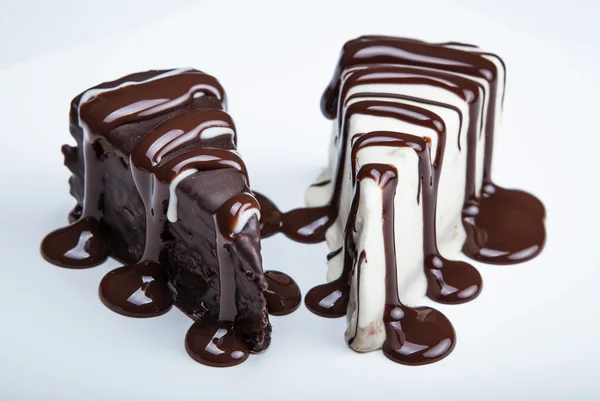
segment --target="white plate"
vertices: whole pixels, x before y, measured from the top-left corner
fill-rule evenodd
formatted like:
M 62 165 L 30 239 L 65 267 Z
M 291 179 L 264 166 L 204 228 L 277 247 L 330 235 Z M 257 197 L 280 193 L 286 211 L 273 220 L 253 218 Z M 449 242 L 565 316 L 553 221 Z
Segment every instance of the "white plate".
M 193 4 L 147 22 L 131 18 L 131 26 L 107 27 L 106 33 L 0 69 L 0 225 L 0 400 L 49 400 L 275 400 L 374 399 L 379 395 L 409 400 L 599 399 L 598 365 L 600 361 L 599 314 L 595 306 L 600 279 L 598 189 L 600 138 L 598 127 L 598 9 L 590 3 L 565 6 L 534 6 L 511 0 L 495 6 L 422 2 L 343 2 L 343 6 L 320 2 L 314 9 L 304 3 L 246 1 L 236 5 L 219 3 Z M 103 306 L 96 295 L 100 278 L 117 264 L 113 261 L 95 269 L 73 271 L 48 265 L 39 255 L 39 242 L 47 232 L 64 224 L 74 201 L 68 194 L 68 170 L 62 166 L 61 143 L 71 142 L 67 125 L 69 99 L 86 87 L 142 69 L 193 66 L 216 75 L 228 91 L 230 111 L 237 123 L 240 147 L 250 171 L 253 188 L 271 196 L 285 210 L 301 205 L 305 189 L 325 164 L 330 124 L 319 112 L 319 98 L 330 77 L 343 41 L 364 33 L 384 33 L 436 41 L 453 40 L 473 42 L 500 54 L 508 65 L 508 87 L 499 145 L 495 151 L 495 179 L 499 185 L 526 189 L 541 198 L 547 207 L 547 245 L 540 257 L 522 265 L 504 267 L 477 264 L 485 283 L 482 295 L 473 303 L 457 306 L 436 306 L 453 321 L 459 342 L 450 357 L 430 366 L 410 367 L 390 363 L 381 352 L 358 355 L 343 342 L 344 319 L 328 320 L 312 315 L 303 305 L 294 315 L 273 318 L 273 343 L 269 350 L 232 369 L 214 369 L 197 364 L 186 355 L 182 342 L 191 321 L 176 309 L 156 319 L 138 320 L 116 315 Z M 325 245 L 301 245 L 278 236 L 264 241 L 265 268 L 282 270 L 294 276 L 304 293 L 325 279 Z M 18 44 L 19 34 L 0 38 Z

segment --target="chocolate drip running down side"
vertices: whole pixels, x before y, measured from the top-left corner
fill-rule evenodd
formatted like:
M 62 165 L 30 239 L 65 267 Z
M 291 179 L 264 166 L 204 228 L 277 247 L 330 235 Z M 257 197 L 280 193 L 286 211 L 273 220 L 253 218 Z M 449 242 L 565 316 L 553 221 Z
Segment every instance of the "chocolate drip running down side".
M 397 281 L 397 268 L 394 232 L 394 198 L 396 190 L 398 173 L 394 167 L 383 164 L 368 164 L 361 167 L 357 175 L 356 192 L 354 202 L 358 203 L 360 198 L 360 181 L 367 179 L 374 180 L 382 189 L 383 212 L 382 225 L 384 237 L 384 249 L 386 269 L 386 280 L 384 322 L 386 337 L 382 350 L 385 356 L 394 362 L 410 365 L 421 365 L 436 362 L 449 355 L 454 348 L 456 342 L 454 328 L 448 319 L 440 312 L 432 308 L 426 307 L 411 308 L 402 304 L 398 296 Z M 428 181 L 425 173 L 422 179 L 424 187 Z M 349 225 L 355 222 L 349 220 Z
M 283 273 L 275 272 L 271 275 L 263 275 L 260 254 L 248 250 L 261 245 L 248 243 L 245 235 L 238 236 L 250 220 L 260 216 L 260 206 L 249 189 L 247 170 L 235 148 L 236 142 L 235 126 L 229 115 L 221 109 L 208 108 L 187 111 L 162 120 L 157 126 L 149 126 L 131 148 L 128 162 L 135 186 L 145 208 L 145 232 L 143 252 L 137 263 L 123 266 L 108 273 L 100 284 L 99 291 L 102 302 L 116 312 L 131 317 L 152 317 L 168 312 L 173 302 L 163 258 L 170 224 L 178 221 L 176 189 L 180 181 L 198 172 L 225 169 L 238 170 L 245 180 L 245 188 L 239 195 L 234 193 L 214 212 L 213 221 L 216 238 L 216 256 L 219 291 L 217 320 L 201 320 L 195 323 L 186 337 L 186 348 L 194 360 L 212 366 L 232 366 L 243 362 L 250 351 L 258 351 L 263 348 L 250 349 L 236 327 L 237 316 L 235 270 L 243 269 L 247 277 L 256 281 L 261 293 L 265 294 L 268 289 L 274 314 L 288 314 L 300 304 L 300 292 L 295 282 Z M 199 96 L 213 96 L 224 107 L 225 93 L 215 78 L 197 71 L 173 70 L 136 74 L 89 90 L 77 99 L 78 124 L 83 130 L 83 155 L 85 178 L 83 205 L 75 223 L 48 235 L 42 243 L 42 253 L 51 262 L 68 267 L 89 267 L 103 261 L 107 255 L 106 239 L 102 237 L 99 222 L 103 215 L 103 161 L 98 157 L 96 145 L 123 124 L 140 123 L 181 108 Z M 229 141 L 217 139 L 224 147 L 213 148 L 202 145 L 206 141 L 229 135 Z M 261 339 L 254 339 L 253 346 L 267 347 Z M 68 148 L 65 154 L 67 158 L 74 153 Z

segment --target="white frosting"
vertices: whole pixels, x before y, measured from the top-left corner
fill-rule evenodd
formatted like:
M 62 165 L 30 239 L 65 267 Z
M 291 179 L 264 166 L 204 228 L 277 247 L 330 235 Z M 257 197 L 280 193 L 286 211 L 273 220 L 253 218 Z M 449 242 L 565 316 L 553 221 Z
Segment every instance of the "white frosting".
M 498 56 L 490 53 L 481 54 L 482 57 L 494 63 L 497 69 L 497 91 L 496 98 L 495 117 L 493 122 L 487 120 L 485 124 L 493 124 L 494 128 L 494 144 L 493 148 L 495 148 L 498 129 L 500 125 L 502 112 L 502 101 L 504 96 L 506 80 L 506 73 L 504 65 Z M 447 46 L 455 49 L 477 53 L 486 53 L 476 47 L 456 45 Z
M 186 169 L 178 174 L 171 182 L 169 186 L 169 197 L 167 213 L 167 217 L 170 222 L 176 222 L 178 219 L 178 214 L 177 209 L 178 199 L 176 191 L 178 184 L 183 180 L 189 176 L 199 171 L 195 169 Z

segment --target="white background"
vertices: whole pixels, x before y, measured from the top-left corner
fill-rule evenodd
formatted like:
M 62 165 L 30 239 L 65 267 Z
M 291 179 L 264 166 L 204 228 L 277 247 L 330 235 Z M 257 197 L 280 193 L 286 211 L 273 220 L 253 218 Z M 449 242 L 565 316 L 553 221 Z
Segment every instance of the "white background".
M 600 279 L 598 183 L 600 80 L 597 72 L 600 59 L 600 7 L 596 1 L 538 2 L 504 0 L 489 4 L 479 1 L 388 1 L 298 2 L 274 1 L 207 2 L 182 0 L 126 2 L 111 0 L 88 4 L 84 1 L 13 1 L 0 3 L 0 400 L 337 400 L 390 398 L 408 400 L 591 400 L 600 398 L 600 315 L 597 304 Z M 193 362 L 186 354 L 182 342 L 191 321 L 176 309 L 156 319 L 136 320 L 113 314 L 98 301 L 97 285 L 103 275 L 118 264 L 112 261 L 98 268 L 75 272 L 50 266 L 39 255 L 39 242 L 47 232 L 64 224 L 73 201 L 68 194 L 68 170 L 62 166 L 60 144 L 71 141 L 67 128 L 69 99 L 86 88 L 137 70 L 193 66 L 217 76 L 228 92 L 230 109 L 238 127 L 240 148 L 247 162 L 254 188 L 270 195 L 285 210 L 302 205 L 304 191 L 325 163 L 330 123 L 319 114 L 319 98 L 333 71 L 343 41 L 365 33 L 400 35 L 435 41 L 455 40 L 475 43 L 500 54 L 508 65 L 508 86 L 499 144 L 495 150 L 495 180 L 501 185 L 526 189 L 540 197 L 547 207 L 547 249 L 530 263 L 506 267 L 478 265 L 486 284 L 478 300 L 462 306 L 438 306 L 452 321 L 459 337 L 455 351 L 444 361 L 424 367 L 409 367 L 391 363 L 380 352 L 358 355 L 343 343 L 344 319 L 328 320 L 313 315 L 304 308 L 287 317 L 273 317 L 273 343 L 269 350 L 232 369 L 212 369 Z M 303 292 L 324 281 L 326 246 L 296 244 L 280 236 L 263 241 L 265 268 L 283 270 L 296 278 Z

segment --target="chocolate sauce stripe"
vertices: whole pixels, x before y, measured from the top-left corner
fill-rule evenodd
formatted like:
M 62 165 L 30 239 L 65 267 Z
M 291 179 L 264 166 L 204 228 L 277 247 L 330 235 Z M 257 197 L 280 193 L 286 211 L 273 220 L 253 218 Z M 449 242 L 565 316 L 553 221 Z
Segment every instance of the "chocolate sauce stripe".
M 224 100 L 224 90 L 215 78 L 201 72 L 172 70 L 155 76 L 145 81 L 141 81 L 115 88 L 108 88 L 79 104 L 79 111 L 80 121 L 84 121 L 94 135 L 107 136 L 110 131 L 120 125 L 148 118 L 153 115 L 162 114 L 179 107 L 192 100 L 196 93 L 212 94 L 221 100 Z M 147 96 L 156 96 L 153 100 Z M 179 103 L 172 103 L 178 99 Z M 95 116 L 99 116 L 96 121 Z
M 383 117 L 394 118 L 402 120 L 409 123 L 432 129 L 437 132 L 439 137 L 438 144 L 437 155 L 435 163 L 441 165 L 445 141 L 445 124 L 437 115 L 426 109 L 406 104 L 372 100 L 367 100 L 354 103 L 347 108 L 342 121 L 341 133 L 341 149 L 338 164 L 338 171 L 333 199 L 337 202 L 333 203 L 338 206 L 341 188 L 341 181 L 344 175 L 343 169 L 345 164 L 344 160 L 347 154 L 346 150 L 348 138 L 347 128 L 351 117 L 355 114 L 375 115 Z M 392 106 L 389 108 L 382 109 L 381 106 Z M 401 112 L 408 111 L 410 114 Z M 375 108 L 379 105 L 379 109 Z
M 434 362 L 447 356 L 454 349 L 455 335 L 451 324 L 441 313 L 429 308 L 408 308 L 401 303 L 398 292 L 397 281 L 397 264 L 395 244 L 394 215 L 394 199 L 396 191 L 398 172 L 393 166 L 382 164 L 367 164 L 361 168 L 357 175 L 357 182 L 353 203 L 353 207 L 358 204 L 360 197 L 360 181 L 364 179 L 372 179 L 382 188 L 382 224 L 386 278 L 385 283 L 385 309 L 383 319 L 386 335 L 383 351 L 386 356 L 395 362 L 407 364 L 424 364 Z M 416 352 L 404 352 L 402 348 L 413 341 L 419 341 L 420 350 Z M 356 274 L 360 277 L 362 263 L 366 257 L 366 253 L 363 249 L 358 260 Z M 425 332 L 422 327 L 425 323 L 418 317 L 425 312 L 432 317 Z M 347 232 L 354 227 L 354 220 L 357 214 L 353 212 L 346 228 Z M 439 348 L 441 344 L 445 344 L 438 353 L 429 351 Z M 356 306 L 357 317 L 360 309 L 360 299 Z M 426 147 L 417 153 L 427 154 Z M 359 323 L 357 318 L 355 332 L 357 332 Z M 349 338 L 349 345 L 353 342 L 355 338 Z M 404 142 L 404 146 L 411 147 L 408 142 Z M 357 278 L 357 290 L 361 280 Z M 343 269 L 348 272 L 346 264 Z M 415 333 L 419 338 L 415 339 Z M 426 156 L 424 160 L 428 161 Z
M 506 78 L 507 70 L 506 65 L 503 59 L 497 55 L 489 52 L 481 51 L 476 51 L 470 50 L 471 53 L 495 58 L 499 61 L 502 66 L 504 74 L 503 95 L 501 101 L 503 107 L 506 91 Z M 456 42 L 445 42 L 443 43 L 436 43 L 436 45 L 443 46 L 462 46 L 471 48 L 478 49 L 478 46 L 473 45 L 464 43 Z
M 441 70 L 390 64 L 367 64 L 353 66 L 346 71 L 345 78 L 340 85 L 340 95 L 339 99 L 345 99 L 350 89 L 356 86 L 371 84 L 381 84 L 410 83 L 436 86 L 452 92 L 468 103 L 478 100 L 478 89 L 483 89 L 480 83 L 456 74 L 445 72 Z M 338 107 L 338 116 L 340 111 Z
M 186 170 L 193 169 L 201 171 L 222 168 L 235 168 L 243 174 L 248 184 L 248 176 L 246 167 L 240 156 L 235 151 L 219 148 L 199 148 L 192 149 L 173 158 L 160 165 L 153 171 L 159 181 L 169 184 L 173 181 L 173 179 Z
M 237 136 L 235 133 L 235 125 L 227 113 L 219 109 L 197 109 L 189 112 L 177 115 L 161 124 L 153 129 L 146 135 L 141 140 L 131 153 L 130 158 L 131 162 L 138 168 L 149 171 L 176 150 L 198 139 L 202 140 L 205 131 L 212 128 L 226 128 L 232 131 L 233 148 L 237 140 Z
M 370 98 L 374 97 L 413 101 L 413 102 L 420 103 L 428 105 L 432 105 L 444 108 L 451 110 L 457 113 L 459 117 L 459 124 L 461 128 L 463 124 L 463 115 L 460 109 L 452 105 L 446 103 L 438 102 L 416 97 L 403 95 L 385 93 L 365 92 L 360 93 L 356 93 L 347 98 L 346 103 L 350 102 L 350 101 L 362 98 Z M 457 146 L 459 150 L 462 150 L 460 145 L 461 133 L 459 129 L 458 141 Z
M 475 197 L 476 189 L 476 150 L 478 133 L 477 118 L 473 118 L 473 116 L 479 116 L 483 109 L 483 100 L 476 97 L 473 102 L 468 103 L 470 117 L 469 120 L 469 126 L 467 130 L 467 163 L 465 195 L 465 199 L 472 199 Z M 357 93 L 350 96 L 350 98 L 355 97 L 353 98 L 367 97 L 371 95 L 370 93 Z M 380 97 L 395 98 L 403 95 L 385 94 L 381 94 Z M 347 99 L 345 103 L 348 103 L 349 99 Z
M 431 68 L 444 71 L 453 72 L 484 79 L 489 82 L 490 89 L 485 132 L 486 137 L 483 178 L 485 182 L 491 182 L 491 170 L 497 87 L 498 82 L 496 65 L 480 55 L 466 51 L 408 40 L 389 38 L 378 39 L 375 37 L 359 38 L 345 44 L 333 77 L 323 95 L 321 104 L 324 115 L 329 118 L 334 118 L 340 92 L 340 77 L 344 70 L 352 66 L 362 64 L 398 64 L 421 67 Z M 444 59 L 444 63 L 434 61 Z
M 485 89 L 480 82 L 455 74 L 433 69 L 420 67 L 410 67 L 395 65 L 370 64 L 368 65 L 357 65 L 356 68 L 363 68 L 348 72 L 348 78 L 341 83 L 340 98 L 345 100 L 347 94 L 353 87 L 368 84 L 403 84 L 410 83 L 412 78 L 403 78 L 400 76 L 391 76 L 381 77 L 381 74 L 398 74 L 411 75 L 420 79 L 422 83 L 448 90 L 465 100 L 471 111 L 474 103 L 479 103 L 482 105 L 476 109 L 480 114 L 480 135 L 483 135 L 485 122 L 483 105 L 486 94 Z M 445 81 L 453 85 L 441 84 Z
M 495 64 L 477 55 L 455 49 L 427 44 L 423 42 L 407 41 L 392 38 L 376 39 L 370 39 L 358 38 L 345 44 L 341 52 L 338 65 L 330 82 L 322 98 L 321 104 L 324 115 L 331 119 L 335 117 L 336 104 L 338 99 L 340 86 L 340 75 L 348 67 L 359 64 L 379 64 L 383 63 L 427 67 L 456 72 L 486 79 L 491 82 L 495 82 L 497 73 Z

